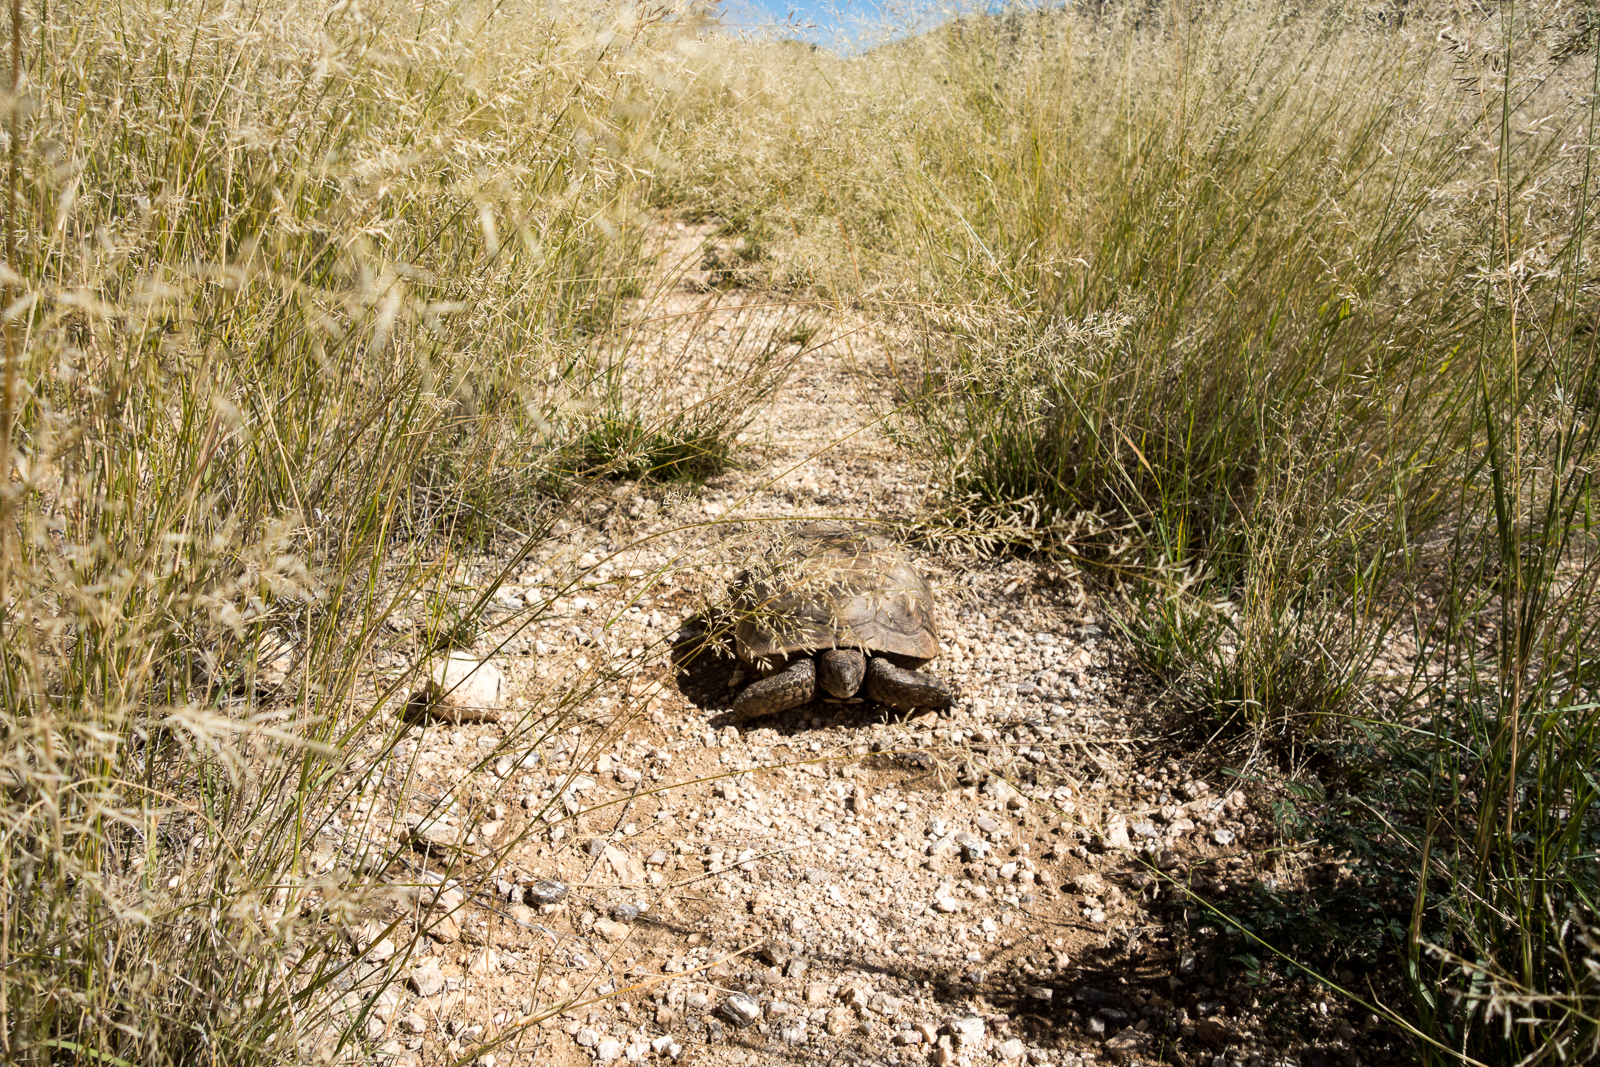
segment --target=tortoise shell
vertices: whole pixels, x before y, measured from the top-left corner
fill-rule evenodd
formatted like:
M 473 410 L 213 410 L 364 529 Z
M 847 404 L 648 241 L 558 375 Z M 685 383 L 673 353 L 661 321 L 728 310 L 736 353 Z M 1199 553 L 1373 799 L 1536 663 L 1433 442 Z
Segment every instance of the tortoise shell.
M 886 655 L 910 668 L 937 657 L 939 647 L 932 592 L 925 578 L 884 539 L 832 524 L 809 524 L 792 535 L 786 544 L 739 577 L 735 608 L 739 616 L 734 629 L 736 653 L 746 662 L 764 666 L 793 654 L 843 646 Z

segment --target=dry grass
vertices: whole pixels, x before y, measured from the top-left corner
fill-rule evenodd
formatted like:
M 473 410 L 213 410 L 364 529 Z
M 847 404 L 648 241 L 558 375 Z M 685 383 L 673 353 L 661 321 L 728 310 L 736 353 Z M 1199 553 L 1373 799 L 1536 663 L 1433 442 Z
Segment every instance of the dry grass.
M 535 544 L 568 496 L 593 478 L 570 464 L 598 407 L 635 404 L 661 420 L 688 419 L 700 444 L 721 454 L 750 402 L 748 375 L 724 380 L 715 412 L 604 376 L 628 356 L 621 329 L 649 270 L 633 171 L 676 44 L 696 35 L 694 11 L 631 8 L 579 19 L 397 3 L 236 7 L 202 3 L 41 8 L 47 23 L 19 22 L 26 83 L 9 101 L 12 216 L 11 376 L 5 411 L 12 468 L 5 496 L 1 752 L 7 798 L 0 830 L 2 1056 L 10 1062 L 291 1062 L 362 1055 L 372 999 L 407 957 L 350 959 L 341 931 L 395 891 L 384 873 L 397 829 L 396 704 L 417 682 L 409 675 L 370 691 L 370 658 L 392 618 L 421 610 L 430 647 L 473 623 L 454 609 L 457 555 L 489 538 Z M 508 744 L 527 745 L 557 724 L 582 685 L 529 714 Z

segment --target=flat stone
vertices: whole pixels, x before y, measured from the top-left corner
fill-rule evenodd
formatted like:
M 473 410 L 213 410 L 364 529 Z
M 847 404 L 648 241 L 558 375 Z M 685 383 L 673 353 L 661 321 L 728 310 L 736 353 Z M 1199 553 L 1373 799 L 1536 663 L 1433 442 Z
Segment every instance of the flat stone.
M 570 891 L 567 885 L 559 881 L 542 879 L 534 882 L 526 888 L 526 898 L 530 904 L 541 905 L 555 904 L 565 898 Z
M 964 858 L 970 861 L 985 858 L 991 851 L 990 845 L 986 842 L 969 834 L 963 833 L 957 833 L 954 840 L 961 848 Z
M 1151 1042 L 1149 1036 L 1129 1026 L 1113 1037 L 1106 1039 L 1105 1046 L 1107 1051 L 1117 1062 L 1128 1062 L 1142 1055 Z
M 879 1015 L 897 1015 L 901 1009 L 902 1005 L 900 1000 L 880 992 L 872 995 L 867 1002 L 868 1009 Z
M 611 1038 L 607 1038 L 600 1041 L 596 1048 L 596 1059 L 600 1062 L 610 1062 L 616 1060 L 622 1055 L 624 1047 L 620 1041 Z
M 631 856 L 616 845 L 606 844 L 603 850 L 606 860 L 620 881 L 635 884 L 642 883 L 645 879 L 644 865 L 636 858 Z
M 1098 896 L 1104 892 L 1105 884 L 1101 876 L 1092 872 L 1075 876 L 1072 880 L 1072 884 L 1080 893 Z
M 1213 842 L 1218 845 L 1226 847 L 1233 844 L 1236 836 L 1233 831 L 1219 828 L 1211 831 L 1210 836 Z
M 473 851 L 465 842 L 466 832 L 456 821 L 441 813 L 427 815 L 407 815 L 404 822 L 410 842 L 415 846 L 426 851 L 454 851 L 469 852 Z
M 429 682 L 408 700 L 404 713 L 409 720 L 430 719 L 458 724 L 498 720 L 500 709 L 504 707 L 506 680 L 500 668 L 494 664 L 463 653 L 452 653 L 431 666 Z
M 1232 1040 L 1234 1035 L 1231 1027 L 1221 1020 L 1214 1018 L 1197 1018 L 1194 1023 L 1196 1037 L 1205 1044 L 1212 1045 L 1219 1045 Z
M 843 987 L 840 992 L 840 996 L 846 1005 L 859 1011 L 866 1008 L 872 992 L 868 986 L 860 982 L 852 982 Z
M 1027 1053 L 1026 1045 L 1020 1039 L 1012 1038 L 1001 1043 L 996 1049 L 996 1053 L 1000 1059 L 1008 1061 L 1019 1059 Z
M 756 955 L 772 966 L 781 966 L 794 957 L 794 950 L 790 945 L 778 940 L 769 940 L 756 951 Z
M 946 1020 L 946 1029 L 961 1047 L 965 1048 L 976 1044 L 984 1038 L 985 1024 L 982 1018 L 975 1016 L 954 1016 Z
M 1002 779 L 998 778 L 992 778 L 981 788 L 984 794 L 1003 803 L 1007 803 L 1020 796 L 1011 785 Z
M 442 991 L 445 985 L 445 977 L 437 962 L 428 959 L 413 970 L 410 980 L 413 989 L 422 997 L 432 996 Z

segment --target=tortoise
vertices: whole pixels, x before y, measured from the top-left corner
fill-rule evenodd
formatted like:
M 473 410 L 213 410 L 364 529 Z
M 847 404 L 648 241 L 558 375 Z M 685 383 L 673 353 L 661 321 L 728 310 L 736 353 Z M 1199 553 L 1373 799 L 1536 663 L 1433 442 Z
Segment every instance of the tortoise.
M 956 694 L 943 680 L 915 671 L 939 653 L 932 592 L 924 577 L 884 539 L 837 525 L 816 523 L 798 529 L 787 550 L 775 551 L 736 580 L 734 643 L 735 653 L 764 676 L 742 689 L 731 708 L 735 720 L 741 722 L 806 704 L 821 690 L 842 700 L 863 691 L 874 701 L 897 708 L 950 706 Z

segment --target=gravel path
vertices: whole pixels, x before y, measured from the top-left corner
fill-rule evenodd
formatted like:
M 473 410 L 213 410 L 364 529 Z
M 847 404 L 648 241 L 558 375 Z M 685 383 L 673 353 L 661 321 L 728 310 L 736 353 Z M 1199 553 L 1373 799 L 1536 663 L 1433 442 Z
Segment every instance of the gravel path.
M 870 322 L 742 294 L 678 291 L 658 300 L 659 336 L 634 342 L 678 350 L 689 375 L 672 387 L 705 391 L 754 344 L 805 321 L 813 333 L 788 388 L 750 425 L 736 456 L 742 466 L 693 491 L 619 483 L 514 567 L 472 654 L 501 672 L 495 721 L 435 724 L 416 731 L 395 751 L 385 784 L 343 812 L 342 841 L 396 836 L 413 845 L 391 869 L 397 901 L 354 934 L 357 946 L 379 942 L 387 922 L 423 925 L 420 954 L 367 953 L 391 984 L 367 1025 L 384 1062 L 514 1064 L 1034 1063 L 1158 1062 L 1222 1064 L 1374 1062 L 1356 1014 L 1324 1003 L 1291 1041 L 1265 1035 L 1257 993 L 1241 981 L 1216 989 L 1196 952 L 1183 890 L 1274 876 L 1274 861 L 1249 851 L 1270 841 L 1255 798 L 1202 775 L 1162 735 L 1159 703 L 1142 690 L 1104 616 L 1072 574 L 1026 560 L 981 558 L 923 541 L 906 546 L 937 587 L 945 655 L 926 668 L 958 683 L 962 696 L 948 713 L 903 715 L 862 701 L 824 701 L 739 728 L 721 721 L 742 674 L 736 662 L 708 650 L 684 664 L 701 613 L 722 601 L 732 577 L 780 524 L 817 516 L 911 524 L 930 502 L 928 479 L 884 438 L 891 354 Z M 391 675 L 406 665 L 404 633 L 376 665 Z M 491 557 L 462 570 L 469 587 L 508 564 Z M 400 782 L 410 783 L 408 808 L 394 808 Z M 703 231 L 676 233 L 691 248 Z

